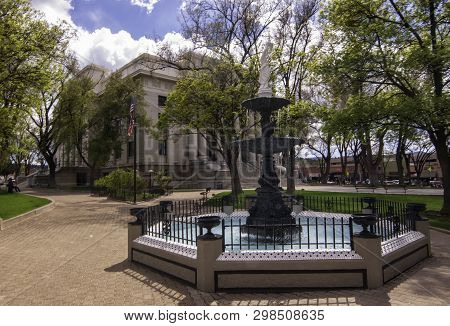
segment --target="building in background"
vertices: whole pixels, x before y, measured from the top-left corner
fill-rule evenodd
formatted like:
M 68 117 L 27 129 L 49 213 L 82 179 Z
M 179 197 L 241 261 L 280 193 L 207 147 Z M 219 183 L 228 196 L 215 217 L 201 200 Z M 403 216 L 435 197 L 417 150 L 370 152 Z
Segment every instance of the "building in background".
M 194 131 L 190 134 L 185 134 L 160 140 L 154 138 L 142 128 L 137 126 L 137 169 L 140 175 L 150 179 L 160 171 L 164 171 L 173 178 L 172 186 L 178 188 L 230 188 L 230 175 L 226 163 L 216 149 L 217 145 L 210 139 L 206 139 Z M 169 93 L 174 87 L 180 76 L 180 72 L 172 68 L 159 69 L 151 65 L 157 58 L 147 54 L 143 54 L 119 69 L 125 77 L 141 78 L 145 94 L 145 111 L 149 120 L 155 122 L 163 110 Z M 89 182 L 89 171 L 74 148 L 68 148 L 62 145 L 58 151 L 57 160 L 58 169 L 56 179 L 57 184 L 62 186 L 85 185 Z M 133 137 L 129 137 L 122 145 L 122 153 L 120 157 L 112 160 L 105 166 L 100 169 L 100 176 L 105 175 L 116 168 L 133 169 Z M 246 153 L 244 161 L 240 166 L 241 170 L 241 180 L 244 185 L 256 185 L 259 168 L 259 159 L 256 154 Z M 95 90 L 98 94 L 101 90 L 111 72 L 104 68 L 97 65 L 88 65 L 79 73 L 90 77 L 96 85 Z M 252 115 L 251 119 L 257 119 Z
M 408 167 L 403 160 L 404 172 L 404 178 L 414 183 L 428 184 L 431 181 L 438 181 L 442 180 L 442 172 L 435 153 L 424 162 L 424 167 L 419 179 L 417 181 L 417 175 L 412 159 Z M 359 164 L 357 172 L 355 176 L 355 166 L 353 157 L 349 156 L 346 171 L 343 171 L 340 158 L 332 158 L 329 177 L 329 181 L 349 180 L 352 181 L 365 181 L 367 177 L 364 172 L 364 170 Z M 314 158 L 305 158 L 297 160 L 297 164 L 299 173 L 299 178 L 305 182 L 312 181 L 320 181 L 321 176 L 320 161 Z M 393 181 L 398 180 L 399 176 L 397 166 L 395 159 L 395 155 L 385 155 L 382 162 L 378 167 L 378 173 L 380 180 Z

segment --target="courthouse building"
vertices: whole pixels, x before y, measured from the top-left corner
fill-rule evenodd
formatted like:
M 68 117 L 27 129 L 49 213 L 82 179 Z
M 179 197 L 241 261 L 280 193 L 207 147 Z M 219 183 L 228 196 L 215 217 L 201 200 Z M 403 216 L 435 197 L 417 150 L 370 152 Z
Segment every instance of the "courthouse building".
M 137 131 L 137 163 L 139 174 L 146 178 L 154 177 L 158 171 L 165 170 L 173 179 L 172 186 L 183 188 L 230 188 L 230 178 L 229 171 L 213 140 L 205 138 L 194 131 L 191 133 L 168 138 L 164 140 L 158 140 L 138 126 Z M 123 76 L 128 76 L 141 79 L 145 95 L 145 111 L 149 120 L 153 122 L 157 121 L 159 114 L 163 111 L 168 94 L 174 87 L 180 75 L 179 71 L 173 68 L 158 69 L 150 62 L 155 62 L 157 58 L 144 53 L 119 69 Z M 60 185 L 86 185 L 89 181 L 89 172 L 74 148 L 68 148 L 62 145 L 57 154 L 57 171 L 56 182 Z M 133 169 L 133 137 L 129 137 L 122 145 L 122 152 L 119 158 L 113 159 L 105 166 L 100 169 L 100 176 L 104 175 L 117 168 L 124 168 Z M 240 164 L 242 185 L 255 185 L 259 174 L 260 159 L 257 155 L 250 153 L 244 153 L 244 164 Z M 96 65 L 88 65 L 79 73 L 88 76 L 96 83 L 95 92 L 100 93 L 111 72 L 107 69 Z M 257 119 L 254 114 L 249 113 L 251 120 Z

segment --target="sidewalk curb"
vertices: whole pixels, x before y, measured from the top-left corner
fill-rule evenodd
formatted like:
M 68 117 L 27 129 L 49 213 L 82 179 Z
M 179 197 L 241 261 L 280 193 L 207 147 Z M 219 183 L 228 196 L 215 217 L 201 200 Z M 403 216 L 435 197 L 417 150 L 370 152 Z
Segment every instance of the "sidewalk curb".
M 51 202 L 43 206 L 30 211 L 11 218 L 2 221 L 2 232 L 10 227 L 20 223 L 26 220 L 31 217 L 39 215 L 43 213 L 48 212 L 54 209 L 55 207 L 55 202 L 54 200 L 49 198 L 31 195 L 30 196 L 36 197 L 49 200 Z
M 450 235 L 450 230 L 448 230 L 436 227 L 430 226 L 429 225 L 429 229 L 439 232 L 449 235 Z

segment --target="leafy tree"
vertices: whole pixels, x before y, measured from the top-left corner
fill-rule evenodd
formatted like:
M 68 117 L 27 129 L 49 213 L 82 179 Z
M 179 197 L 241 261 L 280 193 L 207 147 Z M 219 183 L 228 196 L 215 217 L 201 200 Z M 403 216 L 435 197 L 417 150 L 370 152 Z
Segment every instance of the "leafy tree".
M 259 53 L 258 48 L 260 47 L 262 39 L 268 28 L 285 8 L 284 2 L 280 0 L 275 1 L 253 0 L 231 0 L 227 1 L 211 0 L 189 0 L 185 2 L 181 12 L 182 18 L 182 26 L 183 34 L 192 41 L 196 49 L 208 49 L 211 55 L 219 59 L 225 60 L 245 65 L 254 55 Z
M 448 141 L 450 130 L 450 102 L 448 90 L 450 49 L 449 36 L 450 30 L 448 22 L 449 10 L 448 3 L 444 0 L 410 1 L 378 0 L 374 1 L 364 0 L 332 0 L 327 3 L 324 15 L 328 38 L 339 45 L 338 53 L 339 69 L 351 78 L 374 88 L 377 93 L 386 92 L 398 103 L 392 107 L 391 114 L 400 117 L 400 121 L 406 121 L 410 126 L 426 131 L 435 148 L 443 174 L 444 194 L 444 203 L 441 212 L 448 215 L 450 211 L 450 154 L 448 148 Z
M 421 176 L 424 170 L 427 161 L 435 152 L 434 146 L 432 144 L 428 139 L 424 137 L 423 132 L 418 131 L 411 139 L 411 144 L 408 150 L 407 156 L 409 157 L 413 164 L 416 175 L 416 184 L 422 184 Z
M 313 120 L 312 113 L 313 109 L 311 103 L 304 101 L 297 101 L 279 111 L 276 116 L 277 124 L 277 128 L 276 133 L 280 136 L 286 136 L 297 137 L 301 139 L 306 140 L 308 133 L 310 124 Z M 295 165 L 296 149 L 293 145 L 287 152 L 283 153 L 283 158 L 286 157 L 287 173 L 287 193 L 293 193 L 295 190 L 295 178 L 294 173 Z
M 21 127 L 22 128 L 18 129 L 9 147 L 10 157 L 14 167 L 16 177 L 21 173 L 23 166 L 25 175 L 29 174 L 29 166 L 35 156 L 36 152 L 36 145 L 34 140 L 27 131 L 26 122 L 20 123 Z
M 309 64 L 317 53 L 318 47 L 313 44 L 313 35 L 312 22 L 319 8 L 319 0 L 288 0 L 283 3 L 283 9 L 274 22 L 274 26 L 273 38 L 275 42 L 275 48 L 272 55 L 275 79 L 280 82 L 282 94 L 294 104 L 305 99 L 306 87 L 306 83 L 311 71 Z M 302 106 L 293 106 L 285 108 L 280 114 L 283 119 L 283 126 L 281 136 L 289 136 L 293 137 L 304 136 L 305 132 L 301 129 L 305 125 L 298 119 L 300 111 L 296 110 Z M 295 178 L 294 174 L 295 164 L 295 148 L 292 147 L 282 155 L 286 158 L 287 182 L 287 192 L 292 194 L 295 190 Z M 291 126 L 286 126 L 287 122 L 290 122 Z
M 41 14 L 32 8 L 28 0 L 1 0 L 0 5 L 0 98 L 0 149 L 4 150 L 9 145 L 10 139 L 14 134 L 15 122 L 26 114 L 26 110 L 33 105 L 39 93 L 46 85 L 51 77 L 49 73 L 49 67 L 54 63 L 65 57 L 65 53 L 69 39 L 71 35 L 64 24 L 56 25 L 50 25 L 43 19 Z
M 139 80 L 128 77 L 123 78 L 120 71 L 109 76 L 103 90 L 99 95 L 95 95 L 93 81 L 88 77 L 80 76 L 69 81 L 64 89 L 59 102 L 57 110 L 58 119 L 59 139 L 69 148 L 75 148 L 82 161 L 90 170 L 90 184 L 94 186 L 94 181 L 99 168 L 103 166 L 113 157 L 119 157 L 122 150 L 122 144 L 126 140 L 127 120 L 129 116 L 129 109 L 132 97 L 135 96 L 137 100 L 137 119 L 139 126 L 145 128 L 148 124 L 143 109 L 144 101 L 142 87 Z
M 242 102 L 256 93 L 257 81 L 257 76 L 254 69 L 247 69 L 240 65 L 223 61 L 212 67 L 210 72 L 190 72 L 178 81 L 174 90 L 169 94 L 165 108 L 158 122 L 158 128 L 164 132 L 172 130 L 172 135 L 181 132 L 188 133 L 195 129 L 203 138 L 212 140 L 217 143 L 217 150 L 224 159 L 230 171 L 232 182 L 232 190 L 235 195 L 242 191 L 238 169 L 238 162 L 239 148 L 232 143 L 236 140 L 243 138 L 247 131 L 247 111 L 240 106 Z
M 48 69 L 49 81 L 38 90 L 39 96 L 28 110 L 28 122 L 27 131 L 35 141 L 36 145 L 42 156 L 45 160 L 49 170 L 48 185 L 53 188 L 56 184 L 55 180 L 56 174 L 56 155 L 61 142 L 58 136 L 59 121 L 61 117 L 57 109 L 61 96 L 68 79 L 72 77 L 76 67 L 76 62 L 69 53 L 58 63 L 54 62 Z
M 151 62 L 150 69 L 157 67 L 170 67 L 184 71 L 199 72 L 198 81 L 201 85 L 201 79 L 206 79 L 202 86 L 207 94 L 208 88 L 214 92 L 218 90 L 227 95 L 227 100 L 215 98 L 210 104 L 225 104 L 225 110 L 219 107 L 211 108 L 217 110 L 214 116 L 222 110 L 233 112 L 230 116 L 227 112 L 224 117 L 228 119 L 228 125 L 231 130 L 236 128 L 232 123 L 240 125 L 243 131 L 247 122 L 246 117 L 240 105 L 242 100 L 246 99 L 237 88 L 243 88 L 244 83 L 249 81 L 247 73 L 243 74 L 242 70 L 254 71 L 261 44 L 268 32 L 268 28 L 285 7 L 284 1 L 240 0 L 221 1 L 213 0 L 189 0 L 184 2 L 181 12 L 182 20 L 182 31 L 185 37 L 191 41 L 193 46 L 176 54 L 167 46 L 162 47 L 157 62 Z M 230 131 L 224 131 L 225 120 L 218 124 L 220 117 L 214 117 L 216 123 L 211 126 L 211 132 L 206 132 L 205 125 L 194 123 L 174 123 L 174 126 L 199 125 L 203 137 L 208 135 L 218 144 L 231 173 L 233 194 L 235 195 L 242 190 L 240 183 L 239 171 L 234 163 L 238 157 L 238 148 L 234 149 L 230 147 L 231 139 L 240 132 Z M 195 73 L 188 73 L 188 77 L 177 88 L 183 87 L 194 80 Z M 256 79 L 252 79 L 249 87 L 257 88 Z M 215 125 L 220 127 L 220 135 L 213 131 Z M 184 132 L 191 133 L 194 129 L 184 128 Z M 219 72 L 217 78 L 212 75 L 221 70 L 225 73 Z M 205 100 L 200 100 L 201 106 L 206 105 Z M 256 92 L 246 92 L 246 94 L 252 95 Z M 245 120 L 239 121 L 238 116 Z
M 379 184 L 379 178 L 378 169 L 383 161 L 383 156 L 385 144 L 385 138 L 393 123 L 389 118 L 389 113 L 392 109 L 393 104 L 388 97 L 380 96 L 356 95 L 350 97 L 344 107 L 337 111 L 332 121 L 332 129 L 341 132 L 350 132 L 360 142 L 352 145 L 357 145 L 354 150 L 359 151 L 358 157 L 358 161 L 363 169 L 367 172 L 370 182 L 375 185 Z

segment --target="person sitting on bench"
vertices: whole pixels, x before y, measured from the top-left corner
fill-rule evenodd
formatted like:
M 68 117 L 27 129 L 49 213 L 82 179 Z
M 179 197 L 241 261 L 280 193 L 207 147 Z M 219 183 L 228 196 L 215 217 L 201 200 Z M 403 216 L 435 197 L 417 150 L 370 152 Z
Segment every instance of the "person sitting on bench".
M 7 184 L 8 192 L 8 193 L 12 193 L 13 191 L 20 192 L 20 188 L 16 185 L 15 184 L 13 179 L 11 178 L 10 177 Z

